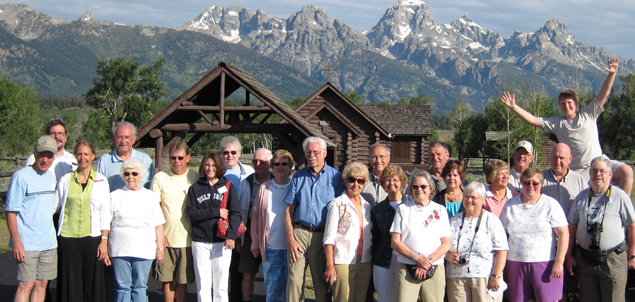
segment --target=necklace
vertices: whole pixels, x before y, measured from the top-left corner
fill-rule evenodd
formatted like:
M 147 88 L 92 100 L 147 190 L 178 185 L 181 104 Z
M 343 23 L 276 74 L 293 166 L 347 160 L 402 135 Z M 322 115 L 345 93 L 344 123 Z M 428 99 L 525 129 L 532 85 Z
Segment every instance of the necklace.
M 461 198 L 461 192 L 460 192 L 455 196 L 457 197 L 451 198 L 450 198 L 448 193 L 445 194 L 446 200 L 450 202 L 454 202 L 459 199 L 460 196 Z

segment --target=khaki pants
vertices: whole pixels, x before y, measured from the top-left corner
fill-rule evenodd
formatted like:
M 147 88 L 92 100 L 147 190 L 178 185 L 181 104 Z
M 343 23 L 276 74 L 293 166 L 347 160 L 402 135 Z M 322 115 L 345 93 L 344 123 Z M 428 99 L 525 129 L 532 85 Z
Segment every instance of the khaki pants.
M 296 263 L 292 263 L 290 257 L 288 257 L 288 277 L 286 293 L 288 302 L 295 302 L 300 301 L 304 297 L 303 293 L 304 277 L 306 273 L 307 265 L 311 267 L 311 273 L 317 302 L 326 302 L 326 295 L 324 289 L 324 283 L 325 260 L 323 252 L 323 232 L 313 232 L 294 226 L 294 236 L 305 253 L 300 253 L 299 259 Z
M 595 266 L 586 264 L 583 259 L 578 248 L 575 253 L 575 258 L 578 264 L 574 269 L 575 276 L 577 277 L 580 291 L 580 298 L 582 302 L 596 302 L 598 301 L 607 302 L 611 301 L 616 302 L 625 301 L 625 294 L 628 270 L 627 265 L 627 251 L 620 254 L 612 253 L 610 254 L 606 263 L 601 265 Z
M 405 265 L 399 262 L 397 263 L 396 286 L 397 301 L 404 302 L 416 302 L 419 294 L 422 302 L 442 302 L 445 294 L 445 272 L 444 265 L 438 265 L 434 276 L 426 281 L 417 280 L 408 274 Z
M 366 297 L 368 287 L 370 282 L 372 270 L 372 262 L 361 263 L 362 256 L 358 255 L 355 264 L 349 265 L 335 265 L 335 269 L 337 274 L 337 280 L 333 285 L 333 302 L 345 302 L 349 301 L 354 302 L 364 302 Z
M 446 280 L 447 284 L 448 301 L 451 302 L 492 302 L 490 301 L 500 302 L 504 299 L 502 292 L 495 301 L 487 292 L 488 288 L 489 277 L 482 277 L 480 278 L 449 278 Z

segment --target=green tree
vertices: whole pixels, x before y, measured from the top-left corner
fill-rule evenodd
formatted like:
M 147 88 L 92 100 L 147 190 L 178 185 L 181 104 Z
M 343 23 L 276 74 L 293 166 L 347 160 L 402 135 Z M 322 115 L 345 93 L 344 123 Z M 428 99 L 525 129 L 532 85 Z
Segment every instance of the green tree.
M 142 125 L 152 117 L 154 112 L 161 108 L 157 101 L 168 95 L 163 89 L 163 83 L 159 81 L 160 72 L 166 59 L 159 59 L 151 66 L 141 66 L 136 61 L 119 57 L 112 59 L 98 61 L 97 70 L 98 77 L 93 78 L 92 87 L 85 95 L 87 105 L 97 109 L 97 114 L 91 115 L 91 118 L 107 118 L 110 126 L 107 130 L 112 129 L 118 121 L 129 121 L 138 126 Z M 93 120 L 89 123 L 96 124 Z
M 357 105 L 362 105 L 363 103 L 363 101 L 361 95 L 357 92 L 353 92 L 349 94 L 345 93 L 344 94 L 348 99 Z
M 612 96 L 605 106 L 605 112 L 598 118 L 598 127 L 601 142 L 603 146 L 603 151 L 608 154 L 613 158 L 620 159 L 630 159 L 632 151 L 635 146 L 635 141 L 632 136 L 635 131 L 635 74 L 630 74 L 626 76 L 619 76 L 622 83 L 621 94 Z M 580 103 L 584 102 L 587 103 L 596 96 L 593 94 L 588 94 L 583 97 Z
M 18 84 L 9 80 L 6 76 L 0 77 L 0 117 L 0 134 L 3 138 L 0 141 L 0 151 L 6 155 L 25 154 L 31 152 L 38 136 L 42 134 L 41 128 L 42 126 L 38 117 L 40 108 L 37 93 L 27 87 L 22 87 Z

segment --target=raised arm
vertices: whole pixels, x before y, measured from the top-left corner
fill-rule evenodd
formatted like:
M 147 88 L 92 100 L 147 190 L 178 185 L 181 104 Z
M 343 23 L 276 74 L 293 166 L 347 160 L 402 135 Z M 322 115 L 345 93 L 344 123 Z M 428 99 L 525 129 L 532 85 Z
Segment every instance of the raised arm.
M 604 82 L 600 90 L 600 91 L 596 97 L 596 100 L 603 109 L 605 103 L 607 102 L 609 96 L 618 70 L 618 59 L 613 59 L 608 61 L 608 67 L 604 68 L 608 73 L 607 77 Z
M 501 101 L 515 113 L 523 120 L 529 124 L 542 129 L 542 126 L 540 122 L 540 118 L 535 116 L 517 105 L 515 99 L 515 95 L 508 92 L 504 92 L 501 96 Z

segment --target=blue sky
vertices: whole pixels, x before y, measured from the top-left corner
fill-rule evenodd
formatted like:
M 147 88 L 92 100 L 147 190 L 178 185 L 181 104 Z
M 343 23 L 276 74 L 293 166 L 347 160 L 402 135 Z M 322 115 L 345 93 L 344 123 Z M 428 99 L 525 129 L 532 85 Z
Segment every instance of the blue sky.
M 523 1 L 511 0 L 431 0 L 425 2 L 431 9 L 437 23 L 449 23 L 466 14 L 476 23 L 508 38 L 517 30 L 527 33 L 537 30 L 549 20 L 555 18 L 560 19 L 569 29 L 579 42 L 589 45 L 604 47 L 614 54 L 630 59 L 635 59 L 635 1 L 631 0 L 527 0 Z M 129 25 L 142 24 L 175 28 L 196 17 L 210 6 L 217 5 L 222 7 L 239 6 L 253 10 L 261 9 L 270 17 L 276 16 L 286 18 L 291 14 L 300 10 L 305 5 L 315 5 L 328 13 L 331 17 L 342 21 L 361 32 L 369 29 L 374 26 L 388 8 L 395 4 L 397 0 L 301 0 L 217 0 L 207 1 L 185 0 L 120 0 L 98 1 L 70 0 L 24 0 L 15 2 L 26 4 L 32 9 L 69 21 L 78 19 L 85 11 L 91 11 L 96 18 Z

